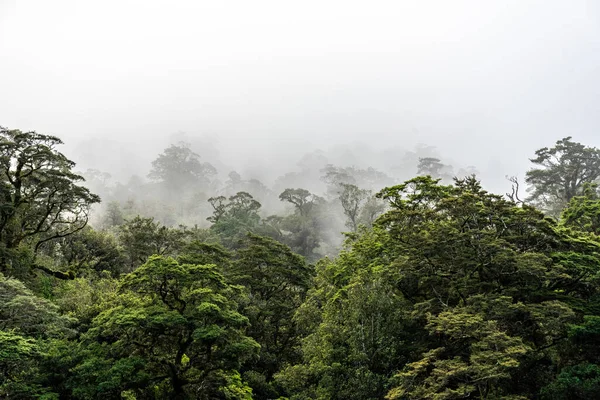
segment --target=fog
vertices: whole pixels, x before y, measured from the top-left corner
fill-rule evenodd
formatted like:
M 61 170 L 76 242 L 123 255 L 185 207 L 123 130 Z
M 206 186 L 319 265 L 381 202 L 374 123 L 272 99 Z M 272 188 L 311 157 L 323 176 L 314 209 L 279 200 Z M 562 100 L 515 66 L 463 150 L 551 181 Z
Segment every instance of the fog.
M 475 165 L 487 185 L 497 191 L 505 190 L 505 175 L 524 175 L 534 150 L 569 135 L 588 145 L 600 145 L 597 129 L 600 121 L 600 8 L 595 1 L 362 1 L 152 1 L 110 0 L 101 2 L 24 0 L 0 0 L 0 122 L 3 126 L 57 135 L 66 142 L 66 153 L 84 168 L 96 168 L 124 180 L 131 174 L 146 175 L 152 161 L 170 142 L 188 141 L 204 160 L 212 162 L 223 176 L 234 169 L 272 184 L 280 174 L 299 169 L 297 164 L 306 153 L 322 155 L 337 165 L 394 169 L 402 164 L 405 151 L 414 151 L 419 144 L 434 146 L 440 158 L 457 169 Z

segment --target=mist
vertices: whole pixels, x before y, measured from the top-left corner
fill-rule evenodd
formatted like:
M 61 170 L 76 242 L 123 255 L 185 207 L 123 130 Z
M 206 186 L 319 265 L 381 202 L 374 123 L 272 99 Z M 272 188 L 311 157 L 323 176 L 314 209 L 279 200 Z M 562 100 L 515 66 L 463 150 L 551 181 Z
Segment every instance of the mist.
M 0 121 L 5 126 L 57 135 L 66 142 L 65 151 L 84 170 L 91 168 L 108 172 L 115 180 L 126 181 L 131 175 L 146 176 L 152 160 L 170 143 L 188 142 L 204 161 L 212 162 L 223 177 L 233 170 L 271 185 L 286 172 L 302 170 L 297 164 L 307 154 L 320 153 L 333 165 L 379 168 L 395 178 L 410 174 L 392 172 L 403 168 L 406 152 L 414 152 L 417 146 L 432 146 L 441 160 L 457 169 L 475 165 L 486 186 L 501 193 L 508 186 L 505 175 L 523 175 L 534 150 L 567 135 L 590 145 L 598 145 L 600 42 L 599 8 L 593 1 L 513 1 L 486 3 L 471 1 L 373 2 L 306 2 L 291 4 L 274 1 L 243 2 L 167 1 L 107 1 L 95 4 L 76 1 L 29 1 L 1 0 L 0 5 Z

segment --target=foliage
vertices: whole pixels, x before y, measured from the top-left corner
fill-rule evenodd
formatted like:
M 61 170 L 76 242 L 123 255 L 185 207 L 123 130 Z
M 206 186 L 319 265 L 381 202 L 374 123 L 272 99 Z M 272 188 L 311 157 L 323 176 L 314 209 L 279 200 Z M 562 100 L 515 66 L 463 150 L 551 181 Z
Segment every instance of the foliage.
M 130 220 L 126 220 L 124 224 L 120 226 L 118 235 L 119 241 L 124 250 L 128 265 L 128 269 L 130 272 L 146 261 L 149 256 L 154 255 L 174 255 L 183 244 L 187 233 L 182 229 L 171 228 L 163 226 L 152 218 L 145 218 L 137 216 Z
M 126 259 L 120 248 L 117 240 L 112 234 L 93 230 L 89 226 L 69 236 L 58 239 L 41 247 L 41 253 L 48 259 L 53 259 L 54 269 L 71 271 L 72 274 L 77 275 L 88 273 L 100 273 L 106 270 L 114 276 L 118 276 L 122 272 L 121 268 L 126 264 Z
M 245 398 L 243 394 L 247 392 L 235 372 L 239 365 L 259 348 L 258 343 L 243 334 L 249 320 L 236 311 L 237 306 L 231 299 L 235 288 L 228 284 L 214 265 L 202 265 L 180 264 L 172 258 L 153 256 L 135 271 L 125 276 L 122 281 L 123 297 L 122 304 L 102 312 L 94 320 L 91 328 L 86 334 L 86 339 L 92 343 L 104 344 L 99 350 L 112 360 L 99 371 L 88 370 L 93 366 L 86 363 L 77 368 L 86 369 L 86 380 L 80 384 L 89 391 L 106 390 L 108 395 L 130 389 L 142 396 L 209 399 L 222 397 L 225 391 L 236 394 L 234 398 Z
M 542 399 L 553 400 L 563 400 L 592 399 L 600 397 L 600 366 L 594 364 L 585 363 L 565 368 L 558 376 L 556 380 L 542 390 Z
M 596 182 L 600 176 L 600 149 L 589 147 L 577 142 L 573 142 L 571 137 L 566 137 L 556 142 L 555 146 L 550 148 L 546 147 L 540 149 L 535 152 L 536 157 L 530 160 L 536 167 L 527 172 L 526 181 L 531 187 L 531 193 L 528 200 L 554 215 L 559 214 L 561 208 L 565 206 L 573 197 L 581 195 L 585 184 Z
M 530 398 L 552 379 L 551 365 L 568 351 L 562 344 L 568 334 L 569 325 L 581 317 L 581 301 L 592 299 L 596 292 L 591 285 L 597 272 L 599 244 L 565 231 L 532 207 L 522 207 L 484 191 L 474 178 L 457 180 L 454 186 L 444 186 L 425 176 L 382 191 L 379 196 L 387 200 L 391 209 L 378 220 L 373 231 L 363 233 L 337 261 L 323 265 L 318 270 L 316 285 L 297 318 L 310 319 L 314 327 L 303 342 L 304 363 L 286 369 L 278 375 L 282 385 L 295 394 L 290 398 L 380 398 L 388 390 L 388 398 L 460 398 L 468 396 L 483 398 Z M 367 378 L 369 392 L 361 392 L 355 388 Z M 371 327 L 371 337 L 364 332 L 365 327 Z M 399 330 L 393 333 L 385 330 L 393 327 Z
M 540 169 L 528 173 L 535 197 L 528 205 L 519 200 L 516 177 L 513 192 L 506 198 L 487 192 L 473 175 L 448 184 L 450 168 L 443 165 L 431 150 L 408 154 L 401 164 L 414 166 L 421 154 L 421 173 L 430 174 L 382 189 L 374 198 L 370 191 L 389 183 L 386 175 L 372 168 L 326 166 L 322 171 L 324 197 L 318 196 L 318 173 L 327 160 L 320 156 L 301 160 L 302 171 L 279 178 L 280 199 L 259 182 L 232 172 L 219 192 L 211 170 L 186 145 L 172 146 L 156 159 L 150 176 L 159 184 L 132 179 L 126 185 L 109 183 L 107 174 L 88 170 L 92 186 L 115 201 L 105 208 L 106 218 L 94 218 L 105 231 L 87 226 L 88 208 L 100 199 L 80 184 L 82 178 L 72 172 L 73 163 L 58 152 L 59 138 L 2 129 L 0 137 L 4 174 L 0 216 L 0 397 L 11 399 L 346 399 L 584 399 L 600 397 L 600 206 L 594 174 L 596 150 L 562 139 L 555 148 L 538 150 Z M 274 216 L 261 217 L 263 197 Z M 304 188 L 286 184 L 293 177 L 303 179 Z M 211 206 L 210 227 L 199 225 Z M 344 218 L 350 231 L 341 245 Z
M 236 247 L 239 240 L 248 232 L 252 232 L 258 225 L 260 221 L 260 217 L 258 213 L 262 205 L 252 197 L 249 193 L 243 192 L 239 192 L 235 195 L 227 199 L 223 196 L 213 197 L 208 200 L 212 206 L 214 211 L 212 216 L 207 218 L 212 223 L 211 230 L 217 233 L 223 242 L 230 248 Z
M 45 384 L 46 374 L 42 367 L 43 361 L 45 357 L 44 350 L 48 341 L 54 338 L 66 341 L 74 333 L 70 327 L 74 321 L 70 318 L 60 314 L 57 306 L 48 301 L 37 296 L 18 280 L 5 277 L 0 274 L 0 333 L 0 396 L 4 398 L 27 399 L 40 397 L 49 399 L 54 398 L 51 391 Z
M 300 361 L 297 323 L 293 319 L 294 313 L 302 303 L 311 282 L 311 268 L 307 266 L 303 258 L 292 252 L 288 247 L 269 238 L 249 234 L 243 242 L 243 246 L 238 251 L 235 259 L 228 271 L 227 275 L 233 283 L 243 286 L 248 296 L 242 302 L 241 312 L 249 318 L 250 324 L 248 335 L 254 338 L 261 346 L 259 358 L 250 360 L 243 369 L 248 372 L 243 376 L 249 377 L 255 393 L 262 398 L 273 398 L 280 394 L 272 384 L 274 374 L 280 370 L 283 365 Z M 260 387 L 256 382 L 261 382 Z
M 7 331 L 13 331 L 26 336 L 36 337 L 60 337 L 70 333 L 69 326 L 72 321 L 67 317 L 60 314 L 57 306 L 51 302 L 36 295 L 20 281 L 16 279 L 6 277 L 0 274 L 0 308 L 0 330 Z
M 84 228 L 88 221 L 89 206 L 99 202 L 100 198 L 79 184 L 84 178 L 71 171 L 75 164 L 55 148 L 63 142 L 59 138 L 32 132 L 23 132 L 0 127 L 0 165 L 2 178 L 0 184 L 1 193 L 0 204 L 0 272 L 11 273 L 12 258 L 21 244 L 25 242 L 36 252 L 43 243 L 68 236 Z M 58 272 L 46 271 L 60 278 L 69 278 L 69 276 Z
M 589 232 L 599 236 L 600 232 L 600 199 L 597 193 L 597 185 L 588 183 L 584 185 L 582 195 L 573 197 L 562 211 L 561 219 L 561 223 L 566 226 L 570 227 L 582 232 Z

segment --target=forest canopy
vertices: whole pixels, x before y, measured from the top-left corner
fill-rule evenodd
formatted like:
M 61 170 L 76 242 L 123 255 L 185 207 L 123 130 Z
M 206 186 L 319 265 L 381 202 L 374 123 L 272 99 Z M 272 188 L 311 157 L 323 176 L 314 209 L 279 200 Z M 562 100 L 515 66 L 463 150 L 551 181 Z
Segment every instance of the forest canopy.
M 402 180 L 387 171 L 306 160 L 302 172 L 284 173 L 272 186 L 234 171 L 220 171 L 186 143 L 171 144 L 148 167 L 150 181 L 132 177 L 126 184 L 114 182 L 102 171 L 77 172 L 75 163 L 60 152 L 61 140 L 55 136 L 0 128 L 1 199 L 0 216 L 0 397 L 11 399 L 393 399 L 600 399 L 600 243 L 599 150 L 566 138 L 536 152 L 522 184 L 514 177 L 512 191 L 505 195 L 488 192 L 472 166 L 462 175 L 441 159 L 425 153 L 413 158 L 415 176 Z

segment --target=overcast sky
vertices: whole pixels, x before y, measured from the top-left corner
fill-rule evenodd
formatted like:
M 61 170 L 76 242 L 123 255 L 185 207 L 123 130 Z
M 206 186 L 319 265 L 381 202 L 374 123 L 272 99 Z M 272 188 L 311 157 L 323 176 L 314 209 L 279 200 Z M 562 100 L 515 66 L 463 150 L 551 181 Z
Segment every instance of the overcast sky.
M 442 154 L 481 167 L 493 159 L 519 170 L 527 167 L 527 158 L 538 148 L 570 134 L 585 144 L 600 145 L 600 9 L 597 1 L 553 0 L 328 1 L 126 0 L 0 0 L 0 126 L 54 134 L 73 143 L 86 138 L 102 137 L 127 142 L 161 143 L 171 134 L 182 131 L 192 135 L 211 135 L 226 156 L 247 157 L 278 151 L 285 155 L 302 148 L 323 148 L 336 143 L 363 141 L 380 148 L 399 146 L 409 148 L 420 142 L 438 146 Z

